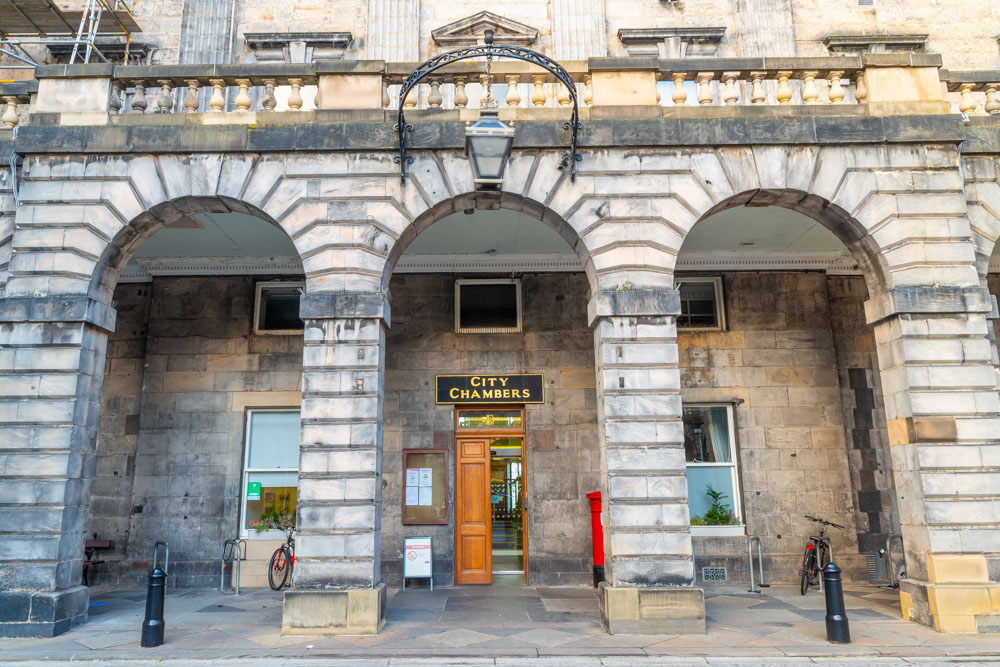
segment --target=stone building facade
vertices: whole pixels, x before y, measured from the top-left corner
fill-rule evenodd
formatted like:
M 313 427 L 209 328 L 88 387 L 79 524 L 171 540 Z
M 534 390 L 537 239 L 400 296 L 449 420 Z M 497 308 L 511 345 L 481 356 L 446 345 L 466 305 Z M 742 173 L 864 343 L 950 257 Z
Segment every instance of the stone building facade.
M 248 540 L 247 585 L 259 585 L 278 536 L 254 528 L 275 507 L 296 510 L 296 565 L 283 608 L 283 632 L 374 633 L 384 621 L 386 587 L 403 585 L 404 538 L 432 536 L 437 583 L 462 583 L 472 548 L 463 536 L 470 507 L 519 512 L 516 535 L 495 551 L 532 585 L 588 584 L 593 576 L 588 492 L 601 491 L 605 573 L 599 598 L 609 632 L 700 632 L 706 626 L 701 585 L 725 568 L 728 581 L 745 583 L 747 538 L 759 536 L 770 578 L 796 582 L 812 513 L 844 526 L 832 534 L 835 560 L 855 582 L 906 572 L 899 586 L 902 615 L 944 631 L 993 631 L 1000 625 L 1000 408 L 993 257 L 1000 230 L 1000 64 L 996 9 L 971 1 L 960 19 L 933 3 L 838 5 L 822 35 L 807 17 L 818 9 L 798 0 L 741 0 L 730 7 L 704 2 L 522 1 L 495 15 L 479 4 L 375 0 L 338 7 L 152 2 L 135 10 L 154 55 L 148 65 L 39 65 L 30 81 L 0 85 L 4 124 L 0 142 L 0 513 L 8 526 L 0 543 L 0 635 L 56 634 L 86 620 L 85 542 L 94 535 L 112 541 L 91 581 L 130 587 L 142 581 L 156 542 L 170 537 L 172 586 L 214 586 L 223 539 Z M 521 62 L 459 63 L 433 73 L 401 101 L 400 85 L 418 60 L 481 41 L 489 28 L 500 42 L 529 47 L 562 62 L 572 90 L 549 72 Z M 515 137 L 501 187 L 476 184 L 464 136 L 487 94 L 487 76 Z M 439 377 L 541 376 L 544 398 L 457 406 L 440 398 Z M 516 285 L 516 325 L 462 329 L 461 286 Z M 488 429 L 487 452 L 516 448 L 503 479 L 491 477 L 482 497 L 468 494 L 465 444 L 502 412 L 516 430 Z M 425 506 L 409 459 L 438 452 L 437 522 L 413 522 L 410 508 Z M 579 104 L 581 158 L 574 174 L 565 165 L 571 104 Z M 404 157 L 395 129 L 401 104 L 412 127 Z M 720 492 L 732 520 L 716 521 L 710 492 Z M 230 19 L 196 22 L 198 11 Z

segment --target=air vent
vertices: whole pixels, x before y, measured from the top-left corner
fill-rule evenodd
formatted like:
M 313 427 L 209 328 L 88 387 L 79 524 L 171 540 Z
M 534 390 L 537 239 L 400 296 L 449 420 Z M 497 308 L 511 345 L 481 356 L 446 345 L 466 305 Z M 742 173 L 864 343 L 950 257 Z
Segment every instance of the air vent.
M 728 580 L 727 573 L 727 568 L 723 567 L 702 567 L 702 578 L 703 582 L 708 583 L 726 582 Z

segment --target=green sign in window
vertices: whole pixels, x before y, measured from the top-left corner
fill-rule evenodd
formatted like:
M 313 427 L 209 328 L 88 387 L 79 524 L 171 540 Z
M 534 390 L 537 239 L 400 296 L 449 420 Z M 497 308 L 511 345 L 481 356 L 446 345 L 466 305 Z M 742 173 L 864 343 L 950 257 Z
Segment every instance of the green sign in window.
M 261 488 L 261 482 L 257 481 L 249 481 L 247 488 L 247 500 L 260 500 Z

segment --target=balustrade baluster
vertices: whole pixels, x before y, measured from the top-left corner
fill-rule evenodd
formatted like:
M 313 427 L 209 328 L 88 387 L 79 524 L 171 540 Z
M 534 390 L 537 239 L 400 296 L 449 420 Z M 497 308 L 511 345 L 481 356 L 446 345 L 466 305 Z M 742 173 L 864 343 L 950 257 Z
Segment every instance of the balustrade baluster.
M 187 93 L 184 100 L 184 105 L 187 113 L 196 113 L 199 108 L 199 103 L 198 96 L 201 85 L 199 79 L 187 79 L 185 81 L 187 88 Z
M 4 96 L 3 98 L 5 105 L 4 112 L 0 118 L 0 122 L 6 127 L 12 128 L 17 126 L 19 121 L 16 110 L 17 102 L 17 96 Z
M 518 107 L 520 104 L 522 99 L 520 94 L 519 87 L 520 77 L 517 75 L 506 75 L 506 81 L 508 88 L 505 100 L 508 107 Z
M 166 79 L 157 80 L 160 86 L 160 94 L 157 103 L 160 113 L 172 113 L 174 102 L 172 88 L 172 82 Z
M 790 105 L 793 94 L 789 84 L 789 80 L 793 73 L 792 71 L 779 71 L 777 74 L 778 83 L 777 98 L 779 105 Z
M 814 105 L 819 103 L 819 90 L 815 82 L 816 77 L 819 73 L 816 71 L 805 71 L 802 73 L 803 85 L 803 100 L 806 105 Z
M 547 97 L 544 87 L 545 75 L 532 75 L 533 91 L 531 98 L 533 107 L 544 107 L 547 101 Z
M 389 82 L 389 77 L 383 77 L 382 84 L 382 107 L 385 109 L 389 109 L 391 104 L 388 90 Z
M 226 104 L 224 95 L 225 81 L 221 79 L 212 79 L 209 81 L 213 88 L 212 94 L 209 100 L 210 112 L 223 112 Z
M 856 81 L 855 98 L 859 104 L 866 104 L 868 95 L 867 85 L 864 71 L 857 72 Z
M 724 85 L 723 102 L 728 106 L 734 106 L 738 104 L 740 92 L 738 80 L 739 76 L 739 72 L 724 72 L 721 79 Z
M 122 104 L 122 83 L 118 80 L 113 80 L 111 94 L 109 101 L 109 106 L 113 114 L 121 114 Z
M 766 75 L 766 72 L 750 72 L 751 86 L 751 92 L 750 96 L 752 105 L 758 105 L 763 104 L 766 100 L 766 96 L 763 85 L 763 81 Z
M 261 101 L 263 111 L 273 111 L 275 110 L 277 102 L 275 94 L 276 79 L 264 79 L 265 92 Z
M 133 82 L 134 92 L 131 102 L 131 113 L 141 114 L 145 112 L 148 103 L 145 94 L 145 82 L 141 80 L 136 80 Z
M 978 105 L 971 95 L 974 84 L 970 83 L 964 83 L 960 85 L 959 93 L 960 92 L 961 99 L 959 107 L 960 111 L 969 114 L 974 113 Z
M 714 98 L 711 87 L 711 83 L 714 77 L 714 72 L 699 72 L 696 77 L 698 92 L 698 101 L 701 106 L 707 106 L 712 105 Z
M 686 78 L 686 72 L 674 72 L 672 75 L 674 85 L 674 89 L 671 97 L 675 106 L 687 106 L 687 93 L 684 88 L 684 82 Z
M 466 92 L 466 88 L 467 78 L 464 76 L 455 76 L 455 90 L 454 103 L 456 108 L 466 108 L 468 103 L 468 96 Z
M 556 99 L 559 106 L 562 107 L 567 107 L 571 105 L 571 95 L 567 86 L 558 82 L 555 85 L 557 89 Z
M 585 89 L 583 95 L 584 104 L 589 107 L 593 105 L 593 79 L 590 73 L 584 75 L 584 81 Z
M 252 105 L 252 101 L 249 94 L 250 83 L 251 85 L 250 79 L 241 78 L 236 80 L 236 83 L 239 88 L 239 91 L 234 101 L 237 110 L 242 111 L 249 111 Z
M 829 92 L 829 96 L 831 104 L 845 104 L 846 92 L 841 83 L 844 71 L 832 71 L 828 73 Z
M 303 101 L 301 94 L 301 88 L 304 80 L 300 78 L 289 78 L 289 84 L 291 91 L 288 100 L 289 109 L 297 111 L 302 109 Z
M 985 85 L 986 97 L 985 111 L 988 115 L 1000 115 L 1000 83 L 990 83 Z
M 443 101 L 443 97 L 440 92 L 441 78 L 430 78 L 430 91 L 428 97 L 428 107 L 437 109 L 441 108 Z

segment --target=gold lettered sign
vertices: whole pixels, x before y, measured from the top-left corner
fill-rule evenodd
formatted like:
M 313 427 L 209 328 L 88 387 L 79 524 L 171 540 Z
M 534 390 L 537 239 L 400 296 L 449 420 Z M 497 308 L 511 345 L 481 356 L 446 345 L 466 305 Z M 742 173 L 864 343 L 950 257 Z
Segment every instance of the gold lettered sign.
M 436 375 L 436 404 L 500 404 L 523 403 L 544 403 L 544 379 L 542 374 L 516 374 L 512 375 Z

